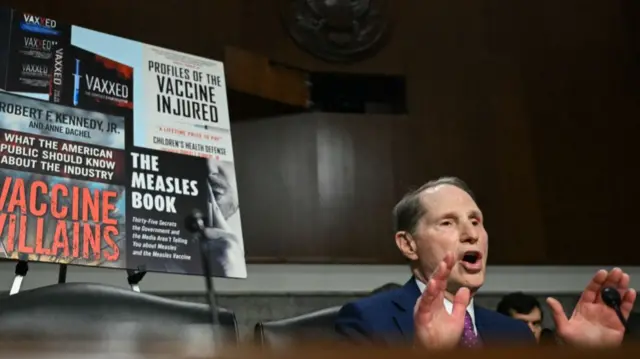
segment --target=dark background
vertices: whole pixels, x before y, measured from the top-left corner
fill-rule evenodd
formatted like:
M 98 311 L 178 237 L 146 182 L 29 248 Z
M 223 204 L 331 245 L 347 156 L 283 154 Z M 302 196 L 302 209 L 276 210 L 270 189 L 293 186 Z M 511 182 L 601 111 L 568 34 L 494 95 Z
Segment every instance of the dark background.
M 406 76 L 407 115 L 372 115 L 317 113 L 275 116 L 245 113 L 250 106 L 249 100 L 229 90 L 231 119 L 246 252 L 249 262 L 348 263 L 402 263 L 392 239 L 390 210 L 406 189 L 442 175 L 459 175 L 472 186 L 486 215 L 490 235 L 492 264 L 640 264 L 640 257 L 636 255 L 639 192 L 636 179 L 639 100 L 640 4 L 633 0 L 548 0 L 520 2 L 505 0 L 393 0 L 390 12 L 394 25 L 389 43 L 374 57 L 352 65 L 333 65 L 313 58 L 293 44 L 280 22 L 279 0 L 214 0 L 135 2 L 122 0 L 68 1 L 13 0 L 1 3 L 97 30 L 223 61 L 226 45 L 264 55 L 271 60 L 307 70 Z

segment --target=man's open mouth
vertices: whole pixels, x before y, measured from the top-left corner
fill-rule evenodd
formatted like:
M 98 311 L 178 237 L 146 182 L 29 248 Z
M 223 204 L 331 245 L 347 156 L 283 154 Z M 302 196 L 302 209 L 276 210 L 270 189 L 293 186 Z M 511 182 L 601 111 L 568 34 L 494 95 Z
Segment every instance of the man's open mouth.
M 475 251 L 465 251 L 461 257 L 461 264 L 467 271 L 474 272 L 480 271 L 483 267 L 482 258 L 482 253 L 479 251 Z

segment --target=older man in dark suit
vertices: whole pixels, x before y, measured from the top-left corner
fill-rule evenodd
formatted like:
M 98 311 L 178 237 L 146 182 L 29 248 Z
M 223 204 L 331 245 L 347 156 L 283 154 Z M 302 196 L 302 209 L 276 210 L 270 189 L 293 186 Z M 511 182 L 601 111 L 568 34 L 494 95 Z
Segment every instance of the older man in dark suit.
M 413 275 L 402 288 L 365 298 L 346 305 L 341 309 L 336 324 L 336 331 L 349 338 L 386 343 L 406 343 L 418 348 L 433 349 L 445 349 L 459 346 L 476 347 L 496 342 L 522 342 L 536 344 L 530 329 L 523 322 L 474 305 L 473 296 L 484 282 L 488 249 L 488 236 L 484 226 L 484 217 L 467 185 L 457 178 L 442 178 L 427 183 L 401 200 L 394 209 L 397 247 L 409 261 Z M 623 299 L 622 310 L 625 316 L 629 315 L 636 297 L 636 292 L 629 288 L 629 276 L 618 268 L 609 272 L 602 270 L 597 272 L 583 293 L 571 318 L 567 318 L 559 302 L 551 297 L 547 302 L 552 310 L 558 336 L 566 343 L 581 346 L 616 346 L 621 343 L 625 332 L 614 311 L 605 305 L 598 294 L 603 285 L 618 289 Z

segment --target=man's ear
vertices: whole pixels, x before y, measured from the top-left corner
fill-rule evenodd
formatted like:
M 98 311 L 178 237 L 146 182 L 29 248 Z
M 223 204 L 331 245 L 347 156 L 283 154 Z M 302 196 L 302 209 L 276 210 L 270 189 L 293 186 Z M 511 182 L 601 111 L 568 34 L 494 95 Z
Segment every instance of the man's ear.
M 398 231 L 395 236 L 396 244 L 401 252 L 407 259 L 412 260 L 418 260 L 417 250 L 417 246 L 413 237 L 410 233 L 403 231 Z

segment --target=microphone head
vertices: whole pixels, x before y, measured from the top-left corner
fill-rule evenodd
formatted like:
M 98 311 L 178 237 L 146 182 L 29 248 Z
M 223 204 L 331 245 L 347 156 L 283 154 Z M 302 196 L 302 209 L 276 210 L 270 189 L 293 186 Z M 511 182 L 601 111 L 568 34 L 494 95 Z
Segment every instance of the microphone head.
M 619 307 L 621 303 L 621 298 L 620 294 L 615 288 L 611 287 L 604 287 L 601 291 L 601 296 L 605 304 L 610 307 L 614 309 Z
M 204 217 L 203 213 L 196 209 L 194 209 L 190 215 L 185 218 L 185 226 L 188 231 L 192 233 L 203 231 L 205 228 L 205 224 Z

